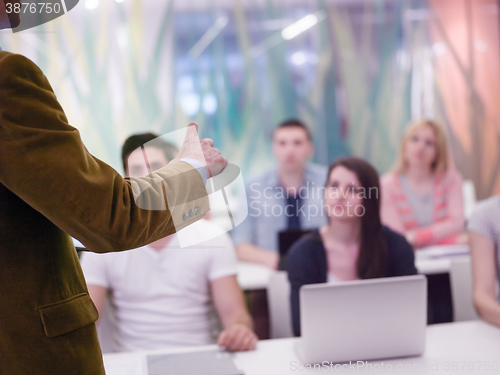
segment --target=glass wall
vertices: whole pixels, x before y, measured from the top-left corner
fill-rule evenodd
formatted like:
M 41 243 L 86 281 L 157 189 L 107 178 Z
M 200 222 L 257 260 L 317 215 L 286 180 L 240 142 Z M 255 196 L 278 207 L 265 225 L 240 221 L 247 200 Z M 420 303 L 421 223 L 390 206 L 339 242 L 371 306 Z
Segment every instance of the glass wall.
M 161 134 L 185 126 L 191 119 L 201 123 L 201 137 L 212 137 L 223 153 L 247 174 L 265 169 L 273 163 L 269 139 L 276 124 L 288 117 L 300 117 L 312 128 L 316 149 L 315 161 L 325 164 L 342 155 L 357 155 L 368 159 L 382 172 L 388 171 L 394 161 L 402 133 L 409 122 L 423 117 L 436 119 L 446 128 L 456 166 L 465 178 L 474 180 L 479 198 L 500 192 L 500 160 L 499 53 L 499 9 L 497 0 L 380 0 L 264 1 L 222 0 L 202 1 L 126 0 L 120 3 L 101 0 L 96 8 L 88 9 L 82 0 L 75 9 L 63 17 L 34 29 L 15 34 L 0 32 L 0 42 L 5 49 L 25 54 L 39 64 L 50 80 L 72 124 L 78 128 L 91 152 L 120 169 L 119 150 L 124 139 L 132 133 L 151 131 Z M 283 33 L 284 29 L 300 20 L 297 35 Z

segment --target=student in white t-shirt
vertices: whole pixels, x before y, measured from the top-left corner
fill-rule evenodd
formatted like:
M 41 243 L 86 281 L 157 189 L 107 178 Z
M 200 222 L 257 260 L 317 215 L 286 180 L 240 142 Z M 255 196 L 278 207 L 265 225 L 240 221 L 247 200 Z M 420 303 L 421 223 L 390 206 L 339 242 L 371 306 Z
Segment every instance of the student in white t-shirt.
M 252 330 L 252 320 L 245 306 L 243 296 L 236 279 L 237 263 L 234 247 L 229 236 L 225 234 L 202 243 L 185 248 L 180 248 L 178 237 L 174 234 L 141 248 L 127 252 L 102 254 L 84 253 L 81 260 L 90 295 L 100 313 L 109 294 L 115 311 L 116 325 L 115 350 L 124 351 L 146 350 L 217 343 L 232 351 L 253 350 L 258 339 Z M 143 134 L 130 137 L 125 143 L 122 154 L 126 176 L 141 177 L 166 164 L 176 154 L 173 147 L 159 140 L 152 146 L 150 141 L 157 137 L 152 134 Z M 203 219 L 198 226 L 199 231 L 212 231 L 214 225 Z M 223 329 L 217 336 L 218 323 L 213 312 L 214 306 Z
M 500 195 L 496 195 L 479 203 L 468 221 L 469 239 L 473 277 L 473 296 L 476 309 L 480 316 L 486 321 L 500 327 L 500 304 L 496 288 L 500 279 Z

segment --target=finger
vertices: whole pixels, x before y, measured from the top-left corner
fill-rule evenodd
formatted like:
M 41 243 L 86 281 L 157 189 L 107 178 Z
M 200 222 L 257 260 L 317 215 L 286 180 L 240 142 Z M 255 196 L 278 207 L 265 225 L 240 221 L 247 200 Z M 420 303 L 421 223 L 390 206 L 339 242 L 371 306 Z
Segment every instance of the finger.
M 248 345 L 247 346 L 246 350 L 255 350 L 258 340 L 257 336 L 254 334 L 253 334 Z
M 199 126 L 196 122 L 190 122 L 188 125 L 188 129 L 190 126 L 194 126 L 196 128 L 196 132 L 198 132 Z
M 208 138 L 205 138 L 201 141 L 207 144 L 208 146 L 213 147 L 214 145 L 214 141 L 212 139 Z
M 243 329 L 238 329 L 231 331 L 232 333 L 231 338 L 230 336 L 226 347 L 231 351 L 235 351 L 240 350 L 241 347 L 245 337 L 245 334 Z
M 252 344 L 252 343 L 254 339 L 252 335 L 250 334 L 248 334 L 242 341 L 240 347 L 236 350 L 242 351 L 249 350 L 253 349 Z
M 255 334 L 251 344 L 251 348 L 248 350 L 255 350 L 258 342 L 259 340 L 259 339 Z
M 233 349 L 234 345 L 233 343 L 234 341 L 234 336 L 233 338 L 234 333 L 231 331 L 225 331 L 225 334 L 223 344 L 225 345 L 219 345 L 226 347 L 227 350 L 231 351 L 235 350 Z
M 256 343 L 258 339 L 256 335 L 252 330 L 247 327 L 247 328 L 243 329 L 242 332 L 242 337 L 240 341 L 239 348 L 238 350 L 251 350 L 255 348 Z
M 255 349 L 256 344 L 258 340 L 258 339 L 254 332 L 249 329 L 245 329 L 243 332 L 243 335 L 240 340 L 235 349 L 235 350 L 242 351 L 251 350 Z
M 195 140 L 198 140 L 198 126 L 197 124 L 193 122 L 188 125 L 184 142 L 185 144 L 191 142 Z
M 226 340 L 227 342 L 227 335 L 226 331 L 223 331 L 219 336 L 218 341 L 218 345 L 222 347 L 227 345 Z
M 209 169 L 210 173 L 209 178 L 220 174 L 226 168 L 228 164 L 227 159 L 226 159 L 220 155 L 218 155 L 216 161 L 212 161 L 207 163 L 207 168 Z

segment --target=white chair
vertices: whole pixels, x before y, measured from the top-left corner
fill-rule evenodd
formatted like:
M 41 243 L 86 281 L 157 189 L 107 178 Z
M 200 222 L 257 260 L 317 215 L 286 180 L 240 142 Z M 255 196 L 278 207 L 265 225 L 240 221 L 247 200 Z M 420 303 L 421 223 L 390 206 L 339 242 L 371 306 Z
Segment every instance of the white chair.
M 470 259 L 465 258 L 463 259 L 456 259 L 451 261 L 450 279 L 453 307 L 454 321 L 463 321 L 480 319 L 475 309 L 473 302 L 473 290 L 472 273 Z
M 464 209 L 464 215 L 467 220 L 472 213 L 477 203 L 476 193 L 474 184 L 472 180 L 464 180 L 462 186 L 463 197 Z
M 272 273 L 267 288 L 267 294 L 270 319 L 270 335 L 272 339 L 281 338 L 293 337 L 292 321 L 291 316 L 290 296 L 291 288 L 288 280 L 286 270 Z

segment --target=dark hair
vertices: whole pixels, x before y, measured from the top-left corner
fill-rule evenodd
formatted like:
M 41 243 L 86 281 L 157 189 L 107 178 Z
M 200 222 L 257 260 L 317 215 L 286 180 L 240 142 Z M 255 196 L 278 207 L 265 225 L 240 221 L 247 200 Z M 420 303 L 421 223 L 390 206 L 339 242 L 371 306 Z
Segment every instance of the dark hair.
M 380 203 L 379 194 L 380 190 L 379 177 L 377 171 L 369 163 L 362 159 L 357 157 L 345 157 L 336 160 L 330 165 L 326 185 L 327 185 L 332 171 L 338 166 L 342 166 L 356 174 L 361 186 L 365 192 L 363 201 L 363 205 L 365 210 L 361 220 L 361 241 L 357 263 L 357 270 L 358 276 L 362 279 L 378 278 L 387 276 L 388 262 L 388 253 L 386 244 L 382 232 L 382 226 L 380 216 Z M 371 195 L 373 189 L 376 193 L 375 196 Z
M 297 127 L 303 129 L 305 132 L 309 141 L 312 141 L 312 139 L 310 131 L 306 125 L 301 121 L 299 119 L 291 118 L 280 123 L 275 129 L 273 134 L 273 136 L 276 131 L 280 129 L 285 128 Z
M 137 149 L 143 146 L 147 143 L 147 147 L 155 147 L 161 149 L 164 153 L 167 161 L 171 161 L 177 155 L 178 149 L 173 145 L 159 138 L 159 136 L 152 133 L 144 133 L 130 136 L 123 144 L 121 156 L 125 173 L 127 170 L 127 160 L 130 154 Z

